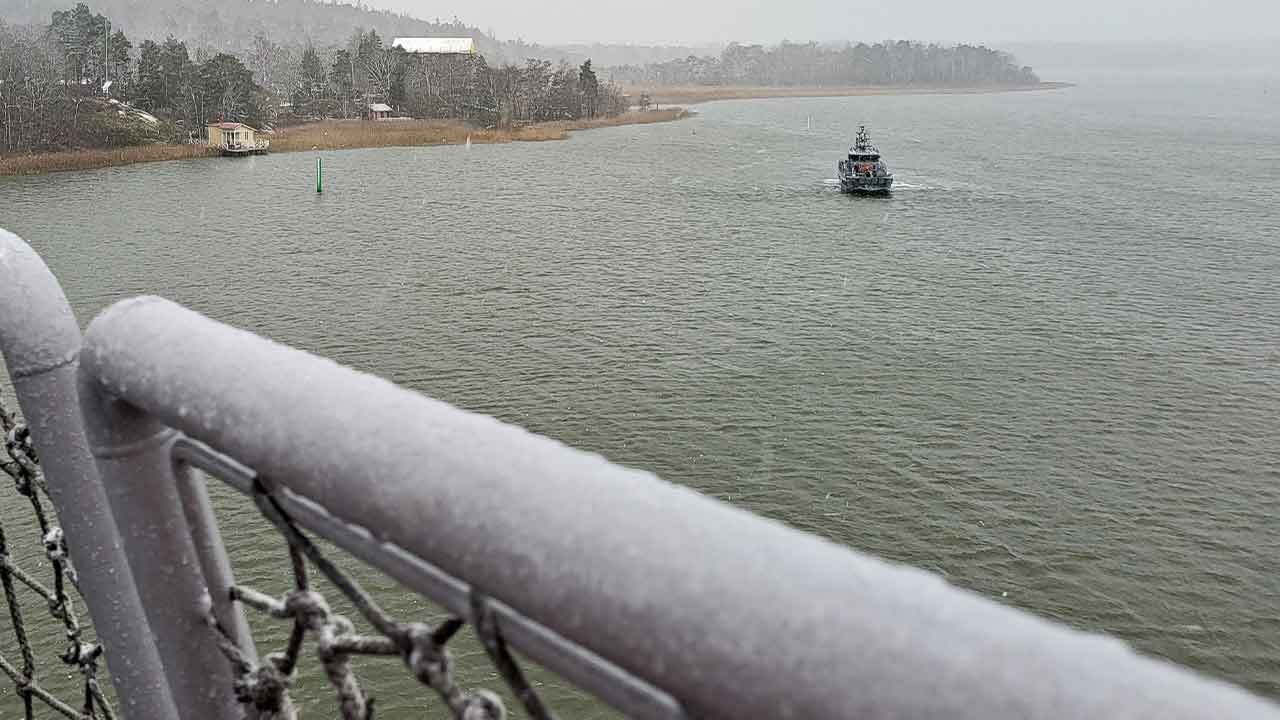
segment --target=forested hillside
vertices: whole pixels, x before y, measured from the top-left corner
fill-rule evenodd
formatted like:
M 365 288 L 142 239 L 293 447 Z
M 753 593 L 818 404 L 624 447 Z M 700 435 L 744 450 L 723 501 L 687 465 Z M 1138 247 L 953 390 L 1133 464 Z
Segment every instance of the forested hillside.
M 120 29 L 122 25 L 81 3 L 72 9 L 54 11 L 47 22 L 20 26 L 0 25 L 0 153 L 23 153 L 200 140 L 209 121 L 238 121 L 259 127 L 329 118 L 360 118 L 372 104 L 388 104 L 397 115 L 418 118 L 458 118 L 486 127 L 508 128 L 538 122 L 617 116 L 627 109 L 627 102 L 616 86 L 599 80 L 589 60 L 578 66 L 533 59 L 520 63 L 490 63 L 482 54 L 414 55 L 393 47 L 375 30 L 350 27 L 341 42 L 327 45 L 277 43 L 263 33 L 253 36 L 247 54 L 192 48 L 178 37 L 137 42 Z
M 760 45 L 731 44 L 718 56 L 691 57 L 641 66 L 612 67 L 609 73 L 614 81 L 628 86 L 721 85 L 807 86 L 907 85 L 955 86 L 1024 85 L 1040 82 L 1030 67 L 1019 67 L 1008 53 L 972 45 L 945 46 L 904 41 L 870 44 L 860 43 L 838 46 L 786 43 L 767 48 Z
M 111 19 L 115 27 L 138 42 L 148 39 L 162 41 L 170 36 L 184 41 L 193 53 L 211 55 L 220 52 L 242 55 L 251 52 L 255 37 L 262 36 L 277 44 L 288 46 L 327 46 L 345 43 L 355 28 L 372 30 L 388 40 L 397 36 L 427 36 L 472 37 L 490 62 L 523 62 L 528 56 L 557 60 L 563 53 L 518 42 L 500 42 L 456 19 L 431 21 L 342 2 L 307 0 L 221 0 L 211 3 L 194 0 L 91 0 L 90 9 Z M 12 25 L 46 24 L 55 11 L 71 9 L 73 0 L 5 0 L 0 3 L 0 18 Z

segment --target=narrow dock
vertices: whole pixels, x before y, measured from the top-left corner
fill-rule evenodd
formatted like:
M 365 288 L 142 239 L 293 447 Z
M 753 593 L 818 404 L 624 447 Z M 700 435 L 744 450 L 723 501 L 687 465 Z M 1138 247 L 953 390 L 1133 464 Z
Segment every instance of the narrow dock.
M 228 145 L 216 146 L 222 156 L 234 156 L 257 155 L 267 154 L 269 151 L 269 141 L 258 141 L 252 145 L 244 145 L 228 146 Z

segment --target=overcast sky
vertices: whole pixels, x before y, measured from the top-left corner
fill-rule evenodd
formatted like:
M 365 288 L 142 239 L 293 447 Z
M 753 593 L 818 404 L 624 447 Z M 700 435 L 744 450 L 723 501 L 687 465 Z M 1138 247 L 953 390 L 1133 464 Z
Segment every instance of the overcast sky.
M 466 23 L 494 31 L 502 39 L 522 38 L 544 44 L 590 42 L 650 44 L 701 44 L 733 41 L 774 43 L 783 39 L 831 41 L 846 40 L 916 39 L 948 42 L 1201 40 L 1210 43 L 1280 39 L 1280 0 L 876 0 L 525 0 L 369 0 L 373 6 L 406 11 L 425 19 L 458 17 Z

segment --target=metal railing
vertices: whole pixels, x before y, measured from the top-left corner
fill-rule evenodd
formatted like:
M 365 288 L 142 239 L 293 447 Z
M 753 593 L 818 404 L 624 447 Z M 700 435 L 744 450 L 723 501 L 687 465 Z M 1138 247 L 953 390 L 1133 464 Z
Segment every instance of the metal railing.
M 355 654 L 396 655 L 461 718 L 500 717 L 494 694 L 461 692 L 450 680 L 445 643 L 463 622 L 472 624 L 495 665 L 532 718 L 550 716 L 524 679 L 511 649 L 636 718 L 1280 718 L 1278 707 L 1237 688 L 1134 653 L 1118 640 L 1074 631 L 953 588 L 929 573 L 882 562 L 592 455 L 211 320 L 158 297 L 121 301 L 90 324 L 78 362 L 79 396 L 71 391 L 78 338 L 60 290 L 34 254 L 14 236 L 0 235 L 0 281 L 26 290 L 0 292 L 0 340 L 43 457 L 65 454 L 46 474 L 77 566 L 118 570 L 85 590 L 127 718 L 289 717 L 286 690 L 305 638 L 313 637 L 346 717 L 361 717 L 364 696 L 344 666 Z M 204 487 L 189 471 L 193 466 L 245 493 L 289 542 L 296 589 L 278 600 L 235 584 Z M 435 627 L 392 619 L 317 550 L 310 537 L 322 538 L 443 606 L 455 618 Z M 287 649 L 260 664 L 243 616 L 246 605 L 295 623 Z M 379 634 L 359 637 L 309 589 L 309 566 L 330 578 Z
M 146 621 L 116 527 L 85 436 L 76 387 L 81 332 L 59 284 L 35 252 L 17 237 L 0 229 L 0 342 L 12 385 L 41 461 L 49 495 L 78 575 L 79 585 L 98 637 L 110 657 L 107 668 L 117 692 L 120 712 L 128 719 L 178 717 Z

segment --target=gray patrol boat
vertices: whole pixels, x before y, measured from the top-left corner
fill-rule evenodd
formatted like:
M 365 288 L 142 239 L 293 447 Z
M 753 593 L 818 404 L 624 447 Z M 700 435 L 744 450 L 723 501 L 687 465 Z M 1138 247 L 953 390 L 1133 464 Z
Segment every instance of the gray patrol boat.
M 838 162 L 838 172 L 842 192 L 849 193 L 872 194 L 889 194 L 893 183 L 893 175 L 882 160 L 878 150 L 872 145 L 864 125 L 860 124 L 854 146 L 850 150 L 847 159 Z

